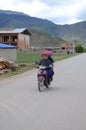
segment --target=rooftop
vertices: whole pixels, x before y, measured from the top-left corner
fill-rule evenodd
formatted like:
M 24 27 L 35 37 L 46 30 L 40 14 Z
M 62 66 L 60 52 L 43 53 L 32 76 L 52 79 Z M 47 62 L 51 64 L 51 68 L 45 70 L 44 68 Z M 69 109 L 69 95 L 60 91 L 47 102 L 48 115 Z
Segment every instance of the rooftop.
M 16 34 L 21 33 L 27 30 L 29 35 L 30 35 L 30 31 L 29 33 L 28 29 L 24 28 L 15 28 L 17 29 L 7 30 L 0 30 L 0 34 L 4 34 L 2 33 L 7 34 L 16 33 L 18 33 Z

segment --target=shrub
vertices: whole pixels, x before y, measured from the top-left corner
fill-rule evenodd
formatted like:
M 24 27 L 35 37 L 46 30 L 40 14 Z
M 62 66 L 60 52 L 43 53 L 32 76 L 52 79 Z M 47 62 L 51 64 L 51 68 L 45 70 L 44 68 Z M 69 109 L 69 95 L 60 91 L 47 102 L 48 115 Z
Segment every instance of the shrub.
M 86 48 L 84 48 L 84 52 L 86 52 Z
M 80 53 L 84 52 L 84 49 L 81 44 L 77 44 L 75 48 L 75 51 L 78 53 Z

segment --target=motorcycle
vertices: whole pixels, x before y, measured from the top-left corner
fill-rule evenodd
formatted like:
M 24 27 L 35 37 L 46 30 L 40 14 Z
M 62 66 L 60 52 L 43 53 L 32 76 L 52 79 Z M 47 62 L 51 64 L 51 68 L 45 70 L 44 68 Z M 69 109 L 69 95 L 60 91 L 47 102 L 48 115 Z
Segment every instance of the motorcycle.
M 43 90 L 45 85 L 46 88 L 50 87 L 49 86 L 51 81 L 50 80 L 48 74 L 47 76 L 46 66 L 39 66 L 38 75 L 37 73 L 38 83 L 38 89 L 41 93 Z

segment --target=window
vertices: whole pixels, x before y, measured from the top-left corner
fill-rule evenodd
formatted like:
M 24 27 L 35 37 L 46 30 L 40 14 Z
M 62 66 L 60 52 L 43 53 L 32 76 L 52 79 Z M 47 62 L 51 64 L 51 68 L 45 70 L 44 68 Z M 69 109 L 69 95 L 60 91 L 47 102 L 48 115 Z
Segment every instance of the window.
M 3 42 L 9 42 L 9 36 L 3 36 Z
M 12 42 L 17 42 L 17 36 L 12 36 Z

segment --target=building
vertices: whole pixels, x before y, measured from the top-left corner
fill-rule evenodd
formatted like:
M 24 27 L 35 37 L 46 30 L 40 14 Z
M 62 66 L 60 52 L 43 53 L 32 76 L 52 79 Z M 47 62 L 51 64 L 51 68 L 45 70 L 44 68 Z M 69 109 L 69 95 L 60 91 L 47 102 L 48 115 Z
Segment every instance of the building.
M 73 47 L 73 44 L 71 43 L 64 43 L 62 44 L 61 45 L 61 49 L 65 50 L 70 49 L 74 48 Z
M 15 46 L 18 46 L 20 50 L 28 50 L 30 47 L 30 36 L 31 34 L 28 29 L 24 28 L 19 28 L 15 29 L 5 30 L 0 30 L 0 41 L 1 43 Z
M 17 61 L 17 48 L 19 47 L 16 46 L 8 45 L 0 43 L 0 59 L 2 57 L 8 61 L 15 62 Z
M 75 44 L 69 43 L 62 43 L 64 44 L 60 44 L 62 45 L 60 46 L 62 51 L 66 51 L 64 52 L 70 51 L 70 53 L 73 53 L 74 45 Z

